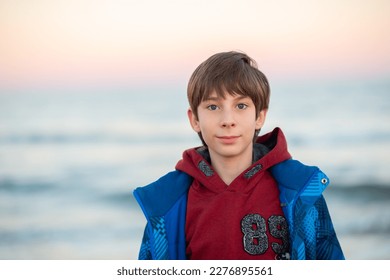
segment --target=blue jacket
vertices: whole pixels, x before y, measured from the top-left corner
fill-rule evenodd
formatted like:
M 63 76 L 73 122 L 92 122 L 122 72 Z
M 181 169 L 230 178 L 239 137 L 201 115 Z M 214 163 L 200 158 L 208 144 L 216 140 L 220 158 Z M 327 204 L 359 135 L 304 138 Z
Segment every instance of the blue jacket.
M 322 193 L 329 183 L 327 176 L 316 167 L 304 165 L 298 161 L 290 159 L 273 166 L 271 171 L 279 187 L 281 205 L 289 225 L 290 243 L 290 259 L 345 259 L 339 243 Z M 186 259 L 185 219 L 186 215 L 188 191 L 193 179 L 185 173 L 177 170 L 169 173 L 147 186 L 135 189 L 134 194 L 146 217 L 147 222 L 139 254 L 139 259 Z

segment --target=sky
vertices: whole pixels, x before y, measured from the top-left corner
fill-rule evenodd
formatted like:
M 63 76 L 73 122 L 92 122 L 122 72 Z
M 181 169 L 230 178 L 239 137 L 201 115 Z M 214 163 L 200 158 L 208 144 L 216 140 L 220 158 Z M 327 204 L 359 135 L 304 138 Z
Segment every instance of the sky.
M 239 1 L 146 0 L 142 1 L 118 0 L 0 0 L 0 89 L 87 86 L 100 87 L 160 84 L 184 84 L 198 64 L 216 52 L 235 50 L 244 51 L 258 62 L 259 68 L 274 80 L 345 79 L 390 78 L 390 0 L 334 0 L 320 1 L 316 0 L 278 1 L 247 0 Z

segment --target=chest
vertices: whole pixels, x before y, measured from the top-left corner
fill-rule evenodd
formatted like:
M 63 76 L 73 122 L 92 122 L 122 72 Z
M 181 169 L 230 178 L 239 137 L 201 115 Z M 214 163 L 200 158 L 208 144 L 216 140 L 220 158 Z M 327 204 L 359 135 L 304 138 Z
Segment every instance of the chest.
M 278 187 L 272 177 L 265 177 L 254 185 L 242 186 L 242 188 L 226 188 L 224 192 L 215 193 L 203 191 L 198 182 L 194 181 L 189 193 L 186 218 L 187 257 L 194 259 L 272 259 L 277 258 L 288 252 L 289 244 L 287 223 L 280 205 Z

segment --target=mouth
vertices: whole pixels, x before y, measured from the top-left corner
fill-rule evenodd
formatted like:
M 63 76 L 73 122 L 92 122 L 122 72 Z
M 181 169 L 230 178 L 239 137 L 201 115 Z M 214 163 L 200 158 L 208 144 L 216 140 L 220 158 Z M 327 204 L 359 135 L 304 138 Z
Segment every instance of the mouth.
M 240 137 L 238 136 L 217 136 L 217 137 L 222 143 L 227 144 L 234 144 L 237 140 Z

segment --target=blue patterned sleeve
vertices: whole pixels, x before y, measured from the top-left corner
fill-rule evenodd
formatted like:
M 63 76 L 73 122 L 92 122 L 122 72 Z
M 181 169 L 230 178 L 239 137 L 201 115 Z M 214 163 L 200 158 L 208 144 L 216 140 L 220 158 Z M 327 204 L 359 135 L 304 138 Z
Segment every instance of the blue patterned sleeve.
M 150 241 L 148 231 L 148 225 L 146 225 L 144 232 L 140 249 L 138 257 L 139 260 L 151 260 L 152 258 L 151 252 L 150 249 Z
M 315 204 L 315 206 L 318 212 L 317 231 L 317 259 L 330 260 L 341 260 L 345 259 L 344 255 L 335 232 L 328 208 L 325 200 L 322 195 Z

